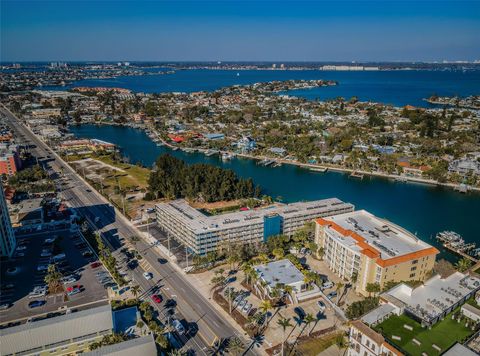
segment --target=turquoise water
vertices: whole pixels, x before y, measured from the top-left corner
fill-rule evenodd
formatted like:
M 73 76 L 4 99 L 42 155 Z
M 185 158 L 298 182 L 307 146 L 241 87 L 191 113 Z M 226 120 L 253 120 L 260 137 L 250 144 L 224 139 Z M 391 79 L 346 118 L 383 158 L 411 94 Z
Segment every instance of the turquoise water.
M 287 202 L 335 197 L 354 204 L 357 209 L 365 209 L 380 217 L 386 218 L 417 234 L 421 239 L 435 243 L 430 240 L 438 231 L 453 230 L 461 234 L 467 241 L 480 242 L 478 223 L 480 216 L 480 194 L 463 195 L 450 189 L 420 184 L 410 184 L 390 181 L 386 179 L 376 178 L 353 179 L 345 174 L 331 172 L 325 173 L 317 173 L 290 165 L 284 165 L 278 168 L 259 166 L 254 160 L 238 158 L 223 163 L 217 156 L 207 157 L 199 153 L 186 153 L 180 150 L 173 151 L 168 148 L 156 146 L 143 131 L 126 127 L 83 125 L 70 128 L 76 137 L 102 139 L 116 144 L 121 148 L 123 155 L 128 156 L 132 162 L 140 162 L 149 167 L 160 154 L 169 153 L 190 163 L 203 162 L 231 169 L 241 176 L 252 178 L 256 184 L 261 184 L 264 193 L 276 197 L 280 196 Z
M 453 95 L 466 96 L 474 94 L 480 94 L 480 71 L 378 71 L 350 72 L 320 71 L 312 70 L 298 71 L 246 70 L 242 71 L 220 70 L 179 70 L 175 74 L 142 76 L 132 76 L 101 80 L 84 80 L 76 82 L 66 88 L 78 86 L 93 86 L 120 87 L 130 89 L 136 92 L 152 93 L 159 92 L 180 92 L 213 91 L 220 88 L 238 84 L 242 85 L 275 80 L 304 79 L 325 79 L 338 81 L 340 85 L 333 87 L 325 87 L 292 91 L 290 94 L 310 99 L 327 99 L 339 97 L 349 98 L 356 96 L 363 101 L 373 101 L 402 106 L 409 104 L 416 106 L 430 106 L 423 99 L 435 94 L 449 96 Z M 65 89 L 65 87 L 56 87 L 51 89 Z

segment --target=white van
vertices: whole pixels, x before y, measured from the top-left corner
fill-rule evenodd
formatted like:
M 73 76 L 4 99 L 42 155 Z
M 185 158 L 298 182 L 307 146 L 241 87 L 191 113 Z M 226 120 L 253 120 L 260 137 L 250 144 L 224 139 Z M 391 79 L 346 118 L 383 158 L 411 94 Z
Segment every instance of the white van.
M 326 282 L 322 284 L 322 288 L 320 289 L 324 290 L 332 288 L 334 285 L 334 283 L 330 281 L 326 281 Z

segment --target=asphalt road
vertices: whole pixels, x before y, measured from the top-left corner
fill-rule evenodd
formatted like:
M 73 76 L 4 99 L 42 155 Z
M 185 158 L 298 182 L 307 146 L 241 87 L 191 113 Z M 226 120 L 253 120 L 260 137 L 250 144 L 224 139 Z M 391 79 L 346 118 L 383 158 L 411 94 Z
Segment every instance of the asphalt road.
M 214 308 L 185 278 L 180 272 L 169 263 L 160 263 L 161 259 L 166 258 L 141 239 L 135 247 L 143 257 L 140 266 L 131 272 L 134 283 L 140 286 L 146 298 L 152 293 L 152 287 L 161 286 L 161 294 L 176 299 L 178 310 L 187 322 L 196 322 L 199 330 L 195 337 L 191 338 L 187 345 L 199 354 L 205 354 L 205 350 L 217 340 L 231 337 L 236 335 L 244 339 Z M 80 178 L 76 172 L 25 126 L 9 111 L 4 108 L 0 108 L 3 117 L 16 132 L 16 137 L 37 146 L 31 150 L 36 157 L 43 157 L 42 162 L 52 178 L 56 179 L 61 190 L 62 196 L 70 206 L 76 209 L 77 213 L 89 219 L 102 233 L 114 252 L 114 256 L 120 259 L 121 250 L 125 245 L 127 236 L 142 236 L 140 231 L 110 205 L 108 201 Z M 144 269 L 152 272 L 155 277 L 151 280 L 146 280 L 143 276 Z M 63 179 L 64 183 L 60 184 Z

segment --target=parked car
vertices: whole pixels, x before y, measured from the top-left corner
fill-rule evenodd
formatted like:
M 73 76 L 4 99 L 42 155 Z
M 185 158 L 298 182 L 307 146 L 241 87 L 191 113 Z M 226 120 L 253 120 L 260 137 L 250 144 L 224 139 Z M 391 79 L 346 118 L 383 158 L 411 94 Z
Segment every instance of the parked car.
M 162 297 L 160 295 L 156 294 L 154 295 L 152 295 L 151 298 L 155 303 L 161 303 L 162 301 Z
M 94 269 L 95 268 L 99 268 L 97 267 L 101 266 L 101 262 L 97 261 L 92 263 L 91 262 L 90 267 Z
M 303 320 L 306 316 L 306 314 L 303 308 L 299 307 L 295 307 L 297 308 L 294 308 L 294 312 L 296 313 L 299 318 L 299 319 Z
M 179 320 L 175 319 L 172 320 L 172 325 L 178 333 L 178 334 L 183 335 L 185 333 L 185 329 L 181 322 Z
M 68 276 L 70 277 L 66 277 L 62 278 L 63 285 L 64 284 L 68 284 L 76 282 L 76 278 L 72 276 Z
M 153 274 L 150 272 L 144 272 L 143 275 L 145 279 L 150 280 L 153 278 Z
M 318 306 L 321 313 L 324 313 L 326 309 L 326 306 L 323 301 L 319 300 L 317 303 Z
M 9 303 L 5 303 L 0 305 L 0 310 L 5 310 L 11 307 L 11 304 Z
M 61 253 L 59 254 L 58 254 L 52 257 L 52 261 L 55 262 L 57 262 L 66 258 L 66 257 L 65 253 Z
M 52 253 L 48 251 L 45 251 L 41 253 L 41 257 L 49 257 L 53 254 Z
M 324 290 L 332 288 L 334 285 L 334 283 L 330 281 L 326 281 L 326 282 L 322 284 L 322 288 L 320 289 Z
M 29 301 L 28 307 L 30 308 L 34 308 L 42 306 L 47 303 L 46 302 L 45 300 L 35 300 L 30 302 Z
M 18 246 L 16 250 L 17 251 L 23 251 L 27 249 L 27 247 L 23 245 L 19 246 Z
M 48 270 L 48 265 L 41 265 L 37 266 L 37 271 L 44 271 Z
M 337 292 L 335 291 L 330 292 L 327 296 L 327 298 L 331 300 L 332 299 L 337 296 Z

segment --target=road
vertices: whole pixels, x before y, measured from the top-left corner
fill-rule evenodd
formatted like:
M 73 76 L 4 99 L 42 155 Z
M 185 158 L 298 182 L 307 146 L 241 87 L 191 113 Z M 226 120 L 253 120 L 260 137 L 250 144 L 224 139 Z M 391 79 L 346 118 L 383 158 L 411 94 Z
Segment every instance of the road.
M 146 298 L 152 293 L 152 287 L 161 286 L 161 295 L 176 299 L 178 310 L 187 322 L 197 322 L 198 330 L 197 335 L 189 340 L 188 347 L 193 349 L 199 354 L 205 354 L 206 349 L 217 340 L 238 336 L 244 339 L 238 332 L 188 281 L 182 273 L 168 262 L 167 258 L 154 249 L 142 239 L 134 245 L 143 258 L 139 261 L 141 265 L 132 272 L 133 281 L 140 286 Z M 36 157 L 43 157 L 42 163 L 51 177 L 55 179 L 63 197 L 71 207 L 75 208 L 78 214 L 87 218 L 100 230 L 117 259 L 121 258 L 120 250 L 126 246 L 127 238 L 133 236 L 142 236 L 141 232 L 122 215 L 110 205 L 108 201 L 89 185 L 66 163 L 7 109 L 0 107 L 0 111 L 5 119 L 15 131 L 15 136 L 36 146 L 31 150 Z M 145 270 L 152 272 L 155 277 L 151 280 L 147 280 L 142 276 Z

